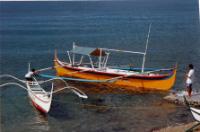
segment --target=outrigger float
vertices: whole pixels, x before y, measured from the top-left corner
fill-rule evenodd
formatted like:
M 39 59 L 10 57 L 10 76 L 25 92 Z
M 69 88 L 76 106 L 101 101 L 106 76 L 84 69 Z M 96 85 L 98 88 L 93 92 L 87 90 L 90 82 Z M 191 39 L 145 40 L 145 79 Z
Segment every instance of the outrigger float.
M 25 84 L 25 86 L 15 82 L 11 82 L 3 84 L 0 85 L 0 87 L 6 86 L 9 85 L 16 85 L 24 89 L 28 92 L 28 95 L 34 107 L 38 110 L 43 113 L 48 113 L 51 107 L 52 99 L 53 94 L 57 92 L 65 89 L 69 89 L 70 90 L 81 98 L 88 98 L 86 94 L 80 90 L 74 87 L 68 86 L 66 82 L 60 78 L 55 78 L 44 81 L 36 81 L 38 80 L 34 77 L 32 77 L 33 79 L 33 81 L 27 81 L 19 79 L 14 76 L 6 74 L 2 75 L 0 75 L 0 78 L 4 78 L 3 77 L 15 79 L 17 81 L 23 83 L 21 84 Z M 49 92 L 45 91 L 41 86 L 41 84 L 48 82 L 49 82 L 53 81 L 54 80 L 60 80 L 64 82 L 65 83 L 65 87 L 61 88 L 58 90 L 54 91 L 54 83 L 52 82 L 52 84 L 51 91 Z
M 73 43 L 73 47 L 71 51 L 67 51 L 69 62 L 65 62 L 60 60 L 57 55 L 57 52 L 55 52 L 54 63 L 54 68 L 58 76 L 62 77 L 63 79 L 84 82 L 101 83 L 108 86 L 126 88 L 130 90 L 141 91 L 147 90 L 154 91 L 154 90 L 165 91 L 170 90 L 173 86 L 175 82 L 176 76 L 177 66 L 167 69 L 153 69 L 145 68 L 145 63 L 148 45 L 149 36 L 151 27 L 150 25 L 146 43 L 146 47 L 145 52 L 138 52 L 122 50 L 115 49 L 101 48 L 96 48 L 82 47 L 78 46 Z M 108 59 L 111 52 L 118 52 L 143 55 L 142 68 L 112 68 L 107 65 Z M 90 63 L 83 63 L 86 56 Z M 94 63 L 94 58 L 98 58 L 96 63 Z M 52 77 L 47 75 L 41 75 L 44 77 Z M 79 62 L 76 61 L 79 55 Z

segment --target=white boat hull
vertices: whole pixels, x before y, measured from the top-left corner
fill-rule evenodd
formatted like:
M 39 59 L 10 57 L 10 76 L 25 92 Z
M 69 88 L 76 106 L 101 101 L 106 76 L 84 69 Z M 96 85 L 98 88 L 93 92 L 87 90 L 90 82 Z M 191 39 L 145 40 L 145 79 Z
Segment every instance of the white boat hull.
M 29 82 L 27 82 L 28 93 L 29 97 L 31 100 L 31 101 L 35 108 L 44 113 L 48 113 L 50 109 L 52 100 L 52 93 L 53 87 L 50 94 L 49 93 L 44 91 L 37 82 L 33 82 L 37 84 L 32 85 L 31 86 Z M 36 87 L 38 88 L 35 88 Z
M 48 113 L 50 109 L 51 103 L 51 101 L 47 101 L 47 102 L 42 100 L 42 99 L 39 98 L 37 94 L 35 95 L 30 92 L 28 93 L 31 100 L 34 106 L 40 111 L 44 113 Z M 41 96 L 40 94 L 39 96 Z
M 200 122 L 200 110 L 192 107 L 190 107 L 191 112 L 193 116 L 196 121 Z

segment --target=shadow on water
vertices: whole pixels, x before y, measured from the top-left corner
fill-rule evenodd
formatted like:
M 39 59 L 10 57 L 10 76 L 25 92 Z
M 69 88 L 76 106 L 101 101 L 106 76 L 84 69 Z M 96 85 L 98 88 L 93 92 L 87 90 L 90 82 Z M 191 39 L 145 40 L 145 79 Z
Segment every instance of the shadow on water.
M 91 97 L 93 98 L 86 100 L 88 101 L 83 101 L 81 105 L 81 109 L 82 108 L 88 111 L 92 112 L 96 114 L 104 114 L 112 112 L 112 110 L 114 107 L 110 105 L 108 105 L 103 97 Z
M 49 116 L 56 118 L 55 119 L 60 121 L 69 120 L 73 118 L 73 113 L 70 108 L 71 106 L 65 103 L 58 101 L 53 101 L 52 104 L 51 109 L 49 113 Z

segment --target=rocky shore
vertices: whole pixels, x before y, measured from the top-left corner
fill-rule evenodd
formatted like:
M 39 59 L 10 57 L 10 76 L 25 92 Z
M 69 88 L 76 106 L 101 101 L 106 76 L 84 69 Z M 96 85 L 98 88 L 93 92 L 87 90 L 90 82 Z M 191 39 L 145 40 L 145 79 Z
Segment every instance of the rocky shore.
M 183 124 L 179 124 L 174 126 L 170 126 L 165 128 L 162 128 L 158 130 L 152 131 L 155 132 L 184 132 L 196 124 L 198 123 L 196 122 L 190 122 L 192 123 Z M 195 128 L 194 127 L 193 132 L 200 132 L 200 126 L 199 126 Z

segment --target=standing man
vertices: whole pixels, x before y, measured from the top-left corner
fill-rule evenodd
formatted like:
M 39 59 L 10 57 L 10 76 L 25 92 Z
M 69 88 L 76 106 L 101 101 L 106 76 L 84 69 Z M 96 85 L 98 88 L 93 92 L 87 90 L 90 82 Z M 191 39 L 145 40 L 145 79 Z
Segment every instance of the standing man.
M 189 69 L 187 74 L 186 75 L 186 84 L 187 88 L 188 96 L 191 97 L 192 90 L 192 86 L 194 79 L 194 68 L 193 64 L 189 64 L 188 67 Z

